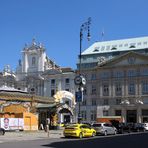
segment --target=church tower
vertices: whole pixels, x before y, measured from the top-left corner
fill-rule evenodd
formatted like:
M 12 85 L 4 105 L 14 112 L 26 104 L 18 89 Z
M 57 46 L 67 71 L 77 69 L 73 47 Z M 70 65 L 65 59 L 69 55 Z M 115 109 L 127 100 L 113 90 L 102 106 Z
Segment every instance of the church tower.
M 22 54 L 22 73 L 28 73 L 43 72 L 44 70 L 45 64 L 45 60 L 46 56 L 44 47 L 41 44 L 37 45 L 35 41 L 35 39 L 33 39 L 32 42 L 31 46 L 29 48 L 26 44 L 26 47 L 23 49 Z

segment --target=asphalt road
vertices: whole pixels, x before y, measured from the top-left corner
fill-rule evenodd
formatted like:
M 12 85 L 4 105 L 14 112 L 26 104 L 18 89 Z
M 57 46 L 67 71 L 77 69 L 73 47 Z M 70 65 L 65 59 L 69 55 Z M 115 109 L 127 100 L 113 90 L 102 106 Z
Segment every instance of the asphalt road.
M 84 138 L 80 140 L 78 139 L 71 139 L 59 138 L 47 139 L 29 140 L 14 142 L 16 141 L 11 142 L 7 142 L 3 143 L 0 144 L 0 148 L 74 148 L 82 148 L 80 147 L 87 148 L 146 148 L 148 144 L 148 133 L 142 133 L 138 134 L 120 135 L 115 136 L 111 136 L 103 137 L 97 136 L 93 138 Z

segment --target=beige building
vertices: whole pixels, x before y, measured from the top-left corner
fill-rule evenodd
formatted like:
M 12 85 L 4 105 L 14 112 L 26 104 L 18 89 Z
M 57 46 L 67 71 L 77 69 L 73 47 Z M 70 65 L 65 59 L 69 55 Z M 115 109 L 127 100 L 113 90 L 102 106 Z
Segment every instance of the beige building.
M 82 53 L 82 74 L 85 75 L 87 82 L 86 88 L 84 90 L 84 99 L 82 103 L 80 108 L 83 119 L 83 121 L 96 121 L 96 118 L 104 117 L 109 116 L 121 116 L 124 122 L 148 122 L 148 54 L 147 56 L 148 50 L 148 37 L 144 37 L 142 38 L 138 38 L 122 40 L 101 42 L 96 43 Z

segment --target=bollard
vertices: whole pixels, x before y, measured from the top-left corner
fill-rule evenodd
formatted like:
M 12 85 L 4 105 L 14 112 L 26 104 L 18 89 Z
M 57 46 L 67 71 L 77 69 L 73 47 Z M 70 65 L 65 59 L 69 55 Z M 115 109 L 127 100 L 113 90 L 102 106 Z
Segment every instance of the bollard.
M 49 125 L 46 125 L 47 133 L 47 137 L 49 137 Z

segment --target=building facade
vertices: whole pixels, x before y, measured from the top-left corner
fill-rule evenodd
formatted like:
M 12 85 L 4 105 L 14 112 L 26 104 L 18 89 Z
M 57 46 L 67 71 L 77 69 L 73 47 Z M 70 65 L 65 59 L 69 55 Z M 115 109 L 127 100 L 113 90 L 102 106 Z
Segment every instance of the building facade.
M 16 86 L 22 90 L 27 89 L 26 91 L 32 94 L 34 94 L 47 97 L 54 97 L 54 95 L 60 91 L 67 91 L 67 94 L 71 92 L 71 97 L 75 92 L 75 87 L 74 83 L 75 71 L 70 68 L 63 68 L 56 64 L 53 60 L 49 59 L 46 53 L 46 49 L 44 48 L 42 44 L 38 44 L 33 40 L 31 45 L 25 47 L 22 52 L 22 58 L 19 62 L 16 73 L 16 79 L 18 86 Z M 61 122 L 65 121 L 67 122 L 71 122 L 74 120 L 72 111 L 74 110 L 73 103 L 74 105 L 73 98 L 66 97 L 68 98 L 63 97 L 65 98 L 61 98 L 61 103 L 66 104 L 68 105 L 67 109 L 66 106 L 62 106 L 61 110 L 56 110 L 59 117 L 57 122 Z M 49 118 L 48 116 L 50 113 L 50 107 L 45 107 L 46 109 L 42 112 L 46 112 L 45 113 L 44 121 L 46 119 L 45 118 Z M 65 112 L 63 112 L 63 111 L 65 107 Z
M 74 107 L 75 103 L 73 97 L 74 92 L 75 94 L 75 87 L 74 83 L 75 71 L 70 68 L 63 68 L 58 65 L 52 60 L 47 56 L 45 47 L 40 43 L 38 45 L 35 40 L 36 39 L 33 39 L 31 44 L 25 46 L 22 51 L 22 56 L 18 63 L 18 65 L 16 69 L 16 72 L 12 72 L 9 65 L 5 66 L 5 67 L 2 73 L 0 73 L 0 85 L 2 86 L 6 86 L 13 87 L 16 89 L 21 90 L 27 92 L 32 95 L 44 96 L 46 98 L 51 98 L 55 95 L 60 91 L 65 91 L 67 92 L 65 93 L 69 95 L 62 96 L 65 98 L 60 98 L 61 100 L 60 101 L 62 105 L 56 104 L 58 103 L 52 104 L 55 106 L 59 106 L 60 110 L 58 108 L 54 111 L 58 111 L 57 114 L 60 118 L 56 119 L 59 120 L 56 122 L 62 122 L 64 121 L 69 122 L 73 122 L 74 118 Z M 39 121 L 42 122 L 46 122 L 46 120 L 51 114 L 50 109 L 51 111 L 51 105 L 46 104 L 48 105 L 40 105 L 38 106 L 40 117 L 45 121 Z M 66 104 L 65 106 L 63 105 Z
M 81 105 L 81 113 L 83 121 L 94 121 L 98 118 L 110 116 L 121 116 L 124 122 L 148 122 L 148 37 L 142 37 L 140 38 L 136 38 L 120 40 L 109 41 L 101 42 L 96 42 L 82 53 L 81 73 L 86 77 L 87 83 L 86 87 L 84 89 L 84 99 Z M 79 63 L 78 66 L 79 69 Z

